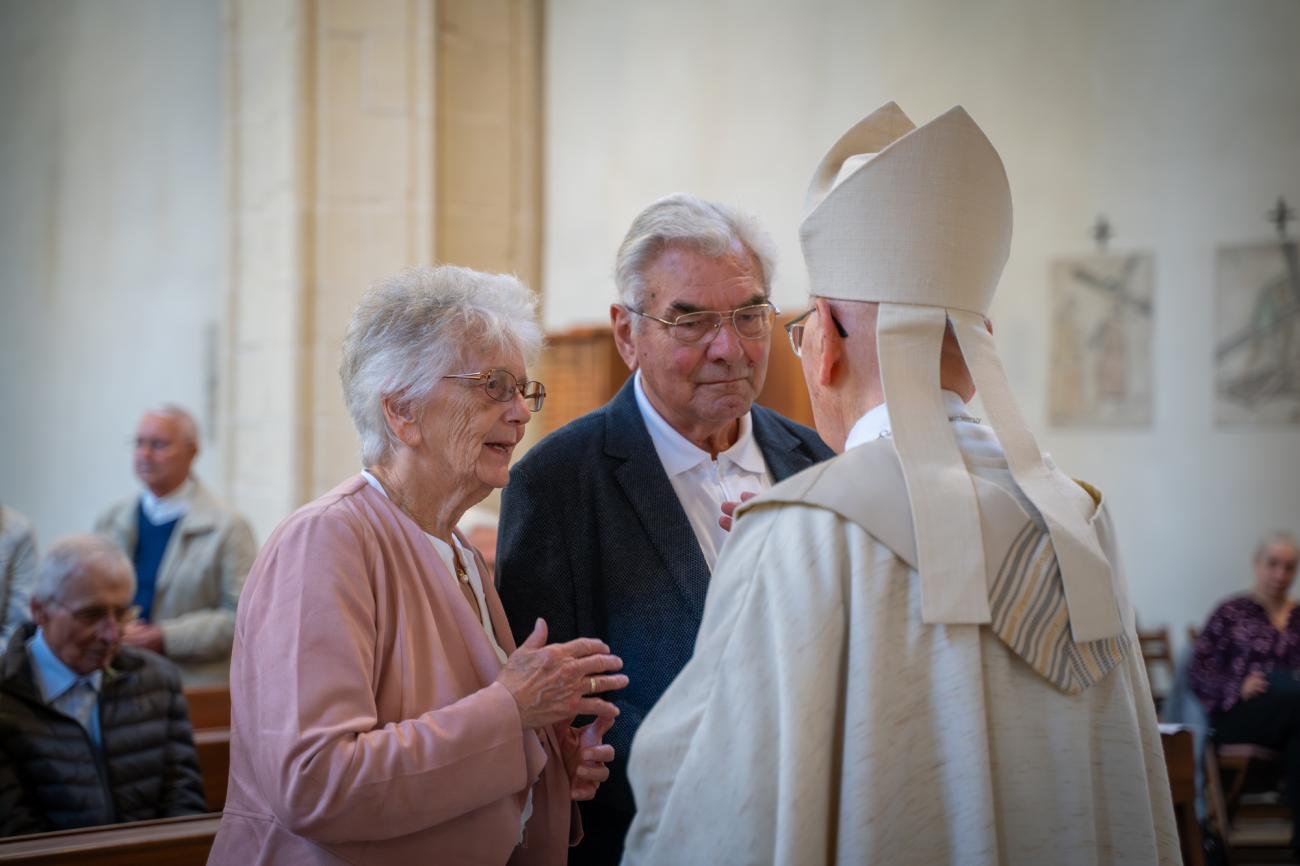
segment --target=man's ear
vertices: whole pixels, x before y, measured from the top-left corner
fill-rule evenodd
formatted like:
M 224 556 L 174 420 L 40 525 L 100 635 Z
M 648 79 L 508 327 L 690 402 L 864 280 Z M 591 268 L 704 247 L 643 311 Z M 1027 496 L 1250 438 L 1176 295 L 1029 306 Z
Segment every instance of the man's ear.
M 610 304 L 610 317 L 613 334 L 617 349 L 622 359 L 631 371 L 635 372 L 638 366 L 635 339 L 633 335 L 634 317 L 622 304 Z
M 386 422 L 390 430 L 401 442 L 409 447 L 418 446 L 422 441 L 422 433 L 419 426 L 419 414 L 411 401 L 396 395 L 385 395 L 381 400 Z
M 31 598 L 29 606 L 32 620 L 37 626 L 42 627 L 48 622 L 48 612 L 46 603 L 36 598 Z
M 816 372 L 818 384 L 824 387 L 830 385 L 833 380 L 843 355 L 843 339 L 839 335 L 829 302 L 824 298 L 818 297 L 815 302 L 819 321 L 816 335 L 819 351 Z

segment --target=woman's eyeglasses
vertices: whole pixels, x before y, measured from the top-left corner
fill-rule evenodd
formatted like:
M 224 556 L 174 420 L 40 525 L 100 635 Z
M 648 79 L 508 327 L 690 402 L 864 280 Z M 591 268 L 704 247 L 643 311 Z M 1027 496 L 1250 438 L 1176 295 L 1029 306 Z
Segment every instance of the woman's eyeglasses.
M 477 373 L 449 374 L 442 378 L 475 380 L 484 388 L 489 397 L 498 402 L 509 402 L 514 399 L 516 393 L 522 396 L 531 412 L 538 412 L 542 407 L 546 394 L 545 385 L 532 379 L 521 381 L 506 369 L 492 368 Z

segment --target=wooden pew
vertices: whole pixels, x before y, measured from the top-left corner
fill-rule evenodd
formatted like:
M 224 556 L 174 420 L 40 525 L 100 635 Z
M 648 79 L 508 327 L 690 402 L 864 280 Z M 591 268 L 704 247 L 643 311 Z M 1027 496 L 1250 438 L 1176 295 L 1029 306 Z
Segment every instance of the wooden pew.
M 229 689 L 226 684 L 219 685 L 191 686 L 184 688 L 184 695 L 187 702 L 192 728 L 196 731 L 212 728 L 229 728 L 231 724 L 231 702 Z
M 81 866 L 90 862 L 102 866 L 205 866 L 220 820 L 218 813 L 78 829 L 0 839 L 0 864 L 23 864 L 27 866 Z
M 202 776 L 207 808 L 213 812 L 222 812 L 226 798 L 230 759 L 230 728 L 197 729 L 194 733 L 194 742 Z

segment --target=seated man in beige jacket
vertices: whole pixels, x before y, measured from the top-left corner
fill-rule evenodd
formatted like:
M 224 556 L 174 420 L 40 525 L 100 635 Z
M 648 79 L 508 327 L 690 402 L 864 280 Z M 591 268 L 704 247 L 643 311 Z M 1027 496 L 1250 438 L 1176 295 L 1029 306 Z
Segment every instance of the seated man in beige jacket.
M 95 531 L 110 536 L 134 562 L 137 578 L 135 603 L 140 609 L 140 620 L 126 628 L 122 643 L 146 648 L 170 657 L 180 667 L 186 684 L 226 681 L 228 675 L 237 600 L 257 550 L 248 521 L 218 501 L 189 471 L 198 452 L 197 426 L 190 414 L 178 407 L 167 405 L 143 414 L 134 441 L 134 469 L 143 486 L 141 493 L 116 503 L 96 521 Z

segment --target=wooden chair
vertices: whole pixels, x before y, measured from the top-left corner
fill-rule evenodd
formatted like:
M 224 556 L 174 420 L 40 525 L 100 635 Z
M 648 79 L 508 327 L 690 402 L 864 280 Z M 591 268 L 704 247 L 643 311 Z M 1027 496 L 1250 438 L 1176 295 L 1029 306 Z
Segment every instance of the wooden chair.
M 1245 795 L 1276 791 L 1280 780 L 1282 753 L 1254 744 L 1235 744 L 1214 746 L 1211 742 L 1208 747 L 1215 753 L 1215 759 L 1219 772 L 1227 826 L 1231 829 L 1242 810 Z M 1283 807 L 1266 803 L 1262 808 L 1255 808 L 1253 813 L 1268 816 L 1290 813 Z
M 209 814 L 129 823 L 12 837 L 0 840 L 0 864 L 11 866 L 79 866 L 92 862 L 101 866 L 205 866 L 222 816 Z
M 1162 732 L 1162 742 L 1170 784 L 1183 861 L 1188 866 L 1204 866 L 1204 847 L 1196 810 L 1196 766 L 1192 731 L 1184 729 L 1169 733 Z
M 1139 646 L 1142 653 L 1152 691 L 1152 695 L 1158 711 L 1163 707 L 1175 674 L 1175 668 L 1168 627 L 1149 629 L 1138 628 L 1137 634 Z

